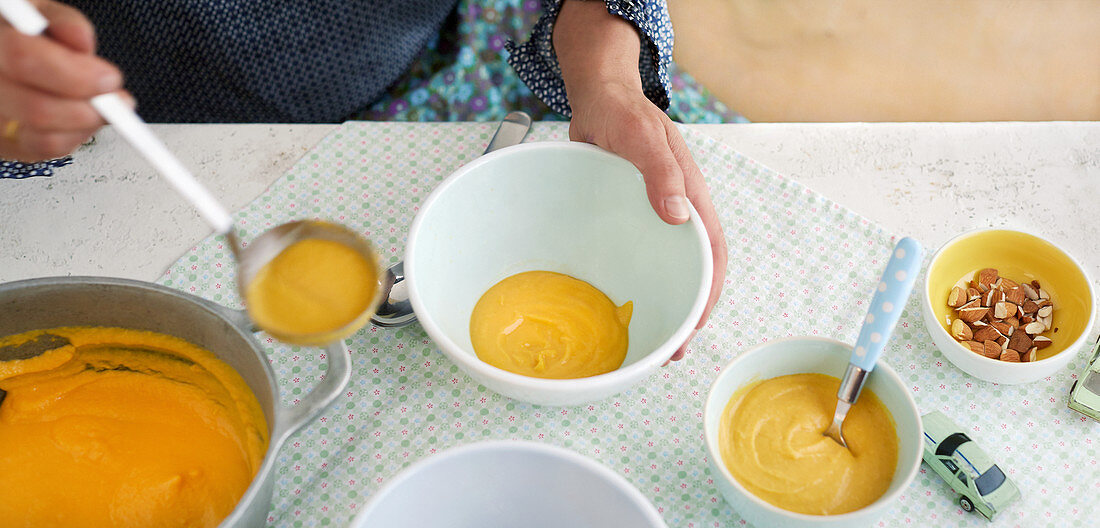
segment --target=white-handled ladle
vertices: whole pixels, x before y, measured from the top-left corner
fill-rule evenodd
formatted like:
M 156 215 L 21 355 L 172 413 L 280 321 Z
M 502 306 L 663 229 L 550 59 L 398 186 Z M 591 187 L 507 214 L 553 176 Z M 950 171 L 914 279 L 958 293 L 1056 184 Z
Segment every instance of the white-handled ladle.
M 247 287 L 263 267 L 285 249 L 297 242 L 309 238 L 318 238 L 339 242 L 359 252 L 374 268 L 376 278 L 382 275 L 377 256 L 370 244 L 355 232 L 337 224 L 313 220 L 292 222 L 275 227 L 260 235 L 245 249 L 236 236 L 231 215 L 154 134 L 145 122 L 115 92 L 94 97 L 90 102 L 99 114 L 128 142 L 182 195 L 196 208 L 202 217 L 217 233 L 226 236 L 238 266 L 237 281 L 242 300 L 246 298 Z M 42 35 L 48 27 L 48 21 L 27 0 L 0 0 L 0 15 L 18 31 L 30 36 Z M 295 335 L 276 333 L 280 339 L 291 343 L 314 345 L 343 338 L 357 330 L 368 322 L 379 302 L 381 288 L 377 288 L 374 300 L 359 317 L 336 330 L 315 335 Z M 275 329 L 265 329 L 275 334 Z
M 217 233 L 231 235 L 233 222 L 229 213 L 203 185 L 198 181 L 152 132 L 143 120 L 114 92 L 93 97 L 90 102 L 99 114 L 109 123 L 181 194 L 193 204 L 205 221 L 213 227 Z M 29 36 L 43 35 L 48 26 L 48 20 L 26 0 L 0 0 L 0 14 L 18 31 Z
M 912 290 L 922 262 L 922 247 L 916 240 L 907 237 L 898 241 L 876 290 L 837 394 L 838 399 L 832 423 L 824 434 L 844 447 L 848 447 L 842 433 L 842 426 L 848 412 L 859 396 L 867 376 L 874 368 L 901 315 Z

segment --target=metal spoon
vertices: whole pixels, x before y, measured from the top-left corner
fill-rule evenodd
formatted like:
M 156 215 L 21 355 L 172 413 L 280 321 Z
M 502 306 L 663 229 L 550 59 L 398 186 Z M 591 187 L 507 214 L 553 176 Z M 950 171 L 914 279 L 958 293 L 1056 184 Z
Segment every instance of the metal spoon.
M 68 338 L 47 333 L 44 333 L 32 339 L 16 345 L 9 345 L 0 347 L 0 363 L 17 360 L 24 360 L 33 358 L 55 349 L 70 345 L 71 343 Z M 0 405 L 5 400 L 7 392 L 0 388 Z
M 244 251 L 233 229 L 233 222 L 229 213 L 164 145 L 152 132 L 139 116 L 115 94 L 104 94 L 91 99 L 92 106 L 184 196 L 190 201 L 217 233 L 225 235 L 239 267 L 238 284 L 243 296 L 249 282 L 263 266 L 294 242 L 314 236 L 331 239 L 334 225 L 320 222 L 296 222 L 269 230 L 254 241 L 255 248 Z M 403 285 L 403 262 L 390 267 L 380 282 L 380 295 L 385 301 L 378 309 L 378 314 L 369 318 L 378 326 L 404 326 L 416 320 Z M 49 22 L 25 0 L 8 0 L 0 3 L 0 14 L 21 32 L 31 36 L 43 34 Z M 529 131 L 532 119 L 522 111 L 507 114 L 484 153 L 520 143 Z M 352 247 L 359 248 L 366 258 L 376 263 L 378 259 L 367 242 L 353 233 L 344 233 L 339 237 L 345 240 L 353 239 Z M 279 336 L 284 340 L 293 340 L 292 336 Z M 315 344 L 316 339 L 310 339 L 308 344 Z
M 922 247 L 915 240 L 907 237 L 900 240 L 894 250 L 876 290 L 837 394 L 838 399 L 832 423 L 824 434 L 846 448 L 847 444 L 842 434 L 842 426 L 848 412 L 858 398 L 867 376 L 873 369 L 891 335 L 909 297 L 922 262 Z
M 69 339 L 65 337 L 47 333 L 43 333 L 37 337 L 16 345 L 11 345 L 0 347 L 0 363 L 7 361 L 32 359 L 48 351 L 70 345 Z
M 380 284 L 384 300 L 370 319 L 373 324 L 380 327 L 401 327 L 410 324 L 416 320 L 404 281 L 403 261 L 390 266 Z M 524 112 L 516 111 L 507 114 L 485 150 L 484 154 L 506 147 L 521 143 L 526 136 L 531 126 L 531 117 Z
M 93 99 L 92 104 L 176 189 L 193 204 L 203 217 L 216 232 L 225 236 L 238 267 L 237 282 L 242 298 L 246 298 L 248 287 L 259 271 L 283 251 L 295 243 L 310 238 L 334 240 L 358 252 L 375 270 L 375 276 L 380 276 L 380 264 L 376 253 L 370 243 L 358 234 L 338 224 L 317 220 L 289 222 L 263 232 L 247 249 L 238 239 L 229 213 L 162 143 L 136 114 L 118 98 L 107 94 Z M 271 327 L 264 329 L 284 342 L 303 345 L 321 345 L 342 339 L 353 333 L 366 324 L 381 298 L 377 295 L 358 317 L 336 330 L 310 335 L 292 335 Z

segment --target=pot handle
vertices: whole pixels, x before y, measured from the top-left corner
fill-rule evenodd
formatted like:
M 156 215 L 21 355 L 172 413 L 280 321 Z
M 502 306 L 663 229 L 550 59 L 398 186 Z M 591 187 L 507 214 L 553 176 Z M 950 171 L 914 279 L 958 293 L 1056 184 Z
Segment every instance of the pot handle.
M 343 347 L 342 341 L 327 345 L 324 349 L 328 368 L 324 375 L 324 379 L 294 406 L 277 406 L 275 410 L 277 429 L 272 436 L 281 441 L 319 416 L 344 390 L 350 381 L 351 373 L 349 352 Z
M 274 411 L 276 428 L 273 432 L 271 441 L 280 443 L 288 436 L 296 432 L 323 412 L 347 386 L 351 376 L 349 352 L 342 346 L 342 341 L 324 346 L 327 368 L 323 380 L 294 406 L 277 405 Z M 250 318 L 245 310 L 233 310 L 213 302 L 201 299 L 206 304 L 226 318 L 237 327 L 253 333 L 261 331 Z

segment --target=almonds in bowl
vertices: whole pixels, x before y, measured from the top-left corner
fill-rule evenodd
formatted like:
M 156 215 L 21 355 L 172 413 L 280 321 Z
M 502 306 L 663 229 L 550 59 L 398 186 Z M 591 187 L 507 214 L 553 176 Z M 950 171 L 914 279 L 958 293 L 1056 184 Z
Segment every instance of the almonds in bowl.
M 1039 381 L 1063 371 L 1090 337 L 1097 313 L 1092 283 L 1083 267 L 1061 248 L 1040 236 L 1013 230 L 995 228 L 977 230 L 962 234 L 945 243 L 930 259 L 920 293 L 922 314 L 929 337 L 943 357 L 959 369 L 979 379 L 1002 384 L 1015 384 Z M 976 332 L 979 338 L 988 337 L 1002 351 L 1011 350 L 1028 361 L 1002 361 L 999 352 L 995 360 L 986 355 L 986 341 L 980 341 L 983 350 L 979 354 L 971 343 Z M 955 319 L 962 319 L 971 333 L 971 338 L 961 342 L 952 334 Z M 1033 333 L 1028 334 L 1024 316 L 1041 323 L 1047 315 L 1051 317 L 1049 330 L 1038 332 L 1038 326 L 1032 326 Z M 1041 300 L 1051 301 L 1049 314 L 1040 315 L 1038 305 Z M 1035 302 L 1034 314 L 1029 313 L 1027 301 Z M 1028 296 L 1028 289 L 1034 290 L 1034 300 Z M 1050 338 L 1049 346 L 1043 338 L 1035 343 L 1037 337 Z M 992 330 L 982 330 L 982 326 L 992 326 Z M 1004 324 L 1013 329 L 1010 336 Z M 977 309 L 960 311 L 964 306 Z M 1025 337 L 1033 341 L 1026 347 Z M 962 336 L 967 331 L 957 326 Z M 977 298 L 977 304 L 966 306 Z M 1009 313 L 1014 305 L 1016 314 Z M 1016 319 L 1014 328 L 1010 316 Z M 1016 345 L 1010 340 L 1016 335 Z
M 1020 282 L 1001 276 L 996 268 L 984 268 L 975 273 L 973 279 L 961 278 L 948 294 L 947 303 L 954 311 L 954 320 L 948 315 L 951 336 L 975 353 L 983 355 L 988 358 L 1011 362 L 1032 362 L 1038 359 L 1038 351 L 1053 345 L 1052 337 L 1043 334 L 1056 332 L 1053 322 L 1055 308 L 1048 292 L 1043 289 L 1039 281 Z

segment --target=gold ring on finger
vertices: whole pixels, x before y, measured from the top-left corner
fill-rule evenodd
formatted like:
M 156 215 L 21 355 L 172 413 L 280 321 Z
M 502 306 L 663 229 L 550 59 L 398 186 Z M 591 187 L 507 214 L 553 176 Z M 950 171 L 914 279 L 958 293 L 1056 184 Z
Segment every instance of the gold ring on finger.
M 13 143 L 17 141 L 20 128 L 20 121 L 13 119 L 7 122 L 3 129 L 2 135 L 3 139 L 7 140 Z

